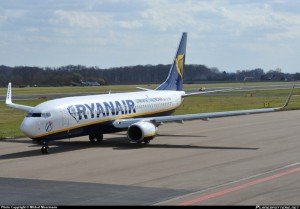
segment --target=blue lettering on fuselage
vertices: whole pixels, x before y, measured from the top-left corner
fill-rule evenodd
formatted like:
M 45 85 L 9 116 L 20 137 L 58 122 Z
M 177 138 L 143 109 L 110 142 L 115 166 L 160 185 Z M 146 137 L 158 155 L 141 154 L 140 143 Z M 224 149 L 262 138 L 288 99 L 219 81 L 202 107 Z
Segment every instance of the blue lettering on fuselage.
M 111 112 L 112 117 L 113 116 L 115 115 L 115 109 L 113 103 L 111 102 L 107 103 L 109 102 L 103 102 L 104 106 L 106 110 L 106 115 L 109 116 Z
M 122 106 L 120 102 L 119 101 L 115 101 L 116 108 L 115 109 L 115 114 L 118 115 L 121 110 L 121 114 L 124 114 L 124 111 Z
M 111 116 L 126 114 L 136 113 L 136 111 L 135 104 L 133 100 L 123 100 L 119 101 L 111 101 L 100 103 L 91 103 L 79 104 L 68 106 L 68 113 L 78 122 L 84 119 L 95 118 Z
M 126 101 L 128 108 L 128 113 L 130 114 L 132 109 L 133 113 L 136 113 L 136 111 L 134 107 L 135 106 L 133 101 L 131 100 L 126 100 Z
M 75 106 L 77 110 L 78 115 L 78 119 L 81 120 L 84 116 L 85 120 L 86 118 L 87 120 L 86 109 L 84 105 L 75 105 Z
M 103 115 L 105 118 L 106 115 L 102 106 L 100 103 L 96 103 L 97 109 L 97 116 L 95 117 L 99 118 L 102 113 L 102 117 Z
M 91 118 L 94 118 L 94 105 L 95 107 L 94 103 L 91 103 L 90 107 L 88 104 L 85 104 L 86 108 L 87 107 L 91 114 Z

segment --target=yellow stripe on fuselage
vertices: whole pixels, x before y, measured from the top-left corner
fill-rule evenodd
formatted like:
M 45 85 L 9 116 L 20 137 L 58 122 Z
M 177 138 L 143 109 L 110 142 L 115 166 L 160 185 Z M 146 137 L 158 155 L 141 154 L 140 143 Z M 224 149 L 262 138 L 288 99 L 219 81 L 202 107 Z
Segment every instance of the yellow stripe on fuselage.
M 96 121 L 84 124 L 77 125 L 72 127 L 65 128 L 50 132 L 32 137 L 32 139 L 34 139 L 49 136 L 53 134 L 59 133 L 61 132 L 73 130 L 78 128 L 85 127 L 92 125 L 103 123 L 109 121 L 113 121 L 118 119 L 133 118 L 131 117 L 142 116 L 147 116 L 147 115 L 159 113 L 169 111 L 174 110 L 178 107 L 181 105 L 179 105 L 177 106 L 157 111 L 150 112 L 144 113 L 136 113 L 128 115 L 123 115 L 116 117 L 115 118 L 98 120 Z

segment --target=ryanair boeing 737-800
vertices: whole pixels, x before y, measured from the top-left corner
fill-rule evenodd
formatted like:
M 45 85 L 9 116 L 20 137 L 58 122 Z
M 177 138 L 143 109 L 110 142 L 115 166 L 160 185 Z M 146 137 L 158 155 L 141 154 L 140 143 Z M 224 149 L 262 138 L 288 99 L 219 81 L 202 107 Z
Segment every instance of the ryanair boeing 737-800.
M 181 115 L 171 115 L 174 110 L 182 104 L 184 97 L 194 95 L 215 92 L 211 91 L 188 93 L 182 90 L 186 50 L 187 33 L 183 33 L 173 62 L 166 80 L 154 90 L 141 88 L 143 91 L 137 92 L 104 94 L 61 98 L 44 102 L 34 107 L 12 103 L 11 82 L 8 86 L 6 101 L 6 106 L 25 111 L 27 114 L 20 127 L 23 133 L 30 138 L 37 141 L 43 142 L 43 146 L 41 150 L 43 154 L 48 153 L 48 142 L 54 140 L 63 139 L 81 136 L 88 135 L 91 142 L 101 142 L 103 138 L 103 134 L 127 130 L 127 136 L 129 141 L 139 143 L 143 142 L 148 144 L 156 135 L 158 126 L 164 123 L 171 122 L 181 122 L 187 120 L 192 120 L 231 116 L 248 114 L 272 112 L 282 109 L 287 105 L 290 99 L 292 92 L 290 94 L 284 106 L 277 108 L 270 108 L 232 111 Z

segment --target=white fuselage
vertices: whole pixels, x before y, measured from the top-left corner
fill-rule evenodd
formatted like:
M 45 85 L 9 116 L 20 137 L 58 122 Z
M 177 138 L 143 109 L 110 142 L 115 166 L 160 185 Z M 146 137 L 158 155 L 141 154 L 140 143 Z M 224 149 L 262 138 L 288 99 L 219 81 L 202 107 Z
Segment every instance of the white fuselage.
M 148 91 L 124 93 L 120 93 L 97 95 L 73 97 L 69 97 L 48 101 L 40 104 L 33 108 L 33 109 L 22 122 L 21 129 L 25 135 L 33 139 L 56 139 L 65 138 L 83 135 L 88 135 L 90 131 L 99 131 L 106 133 L 117 131 L 111 125 L 114 120 L 119 119 L 126 118 L 145 117 L 155 115 L 164 115 L 169 114 L 181 104 L 182 100 L 183 91 L 172 91 L 164 90 L 162 91 Z

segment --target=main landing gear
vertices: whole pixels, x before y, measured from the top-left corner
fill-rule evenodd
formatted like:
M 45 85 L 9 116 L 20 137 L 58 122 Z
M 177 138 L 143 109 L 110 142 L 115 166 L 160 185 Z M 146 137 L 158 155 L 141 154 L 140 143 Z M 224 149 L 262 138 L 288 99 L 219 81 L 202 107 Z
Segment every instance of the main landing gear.
M 89 139 L 91 143 L 98 143 L 102 142 L 103 138 L 103 134 L 101 133 L 92 133 L 89 135 Z

